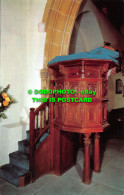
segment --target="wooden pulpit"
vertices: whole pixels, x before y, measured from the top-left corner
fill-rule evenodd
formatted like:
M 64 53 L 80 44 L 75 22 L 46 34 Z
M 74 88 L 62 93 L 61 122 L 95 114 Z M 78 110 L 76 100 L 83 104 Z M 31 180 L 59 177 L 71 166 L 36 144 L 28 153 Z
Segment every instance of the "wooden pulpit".
M 107 74 L 109 69 L 116 67 L 116 64 L 112 60 L 92 59 L 74 59 L 72 60 L 64 61 L 53 63 L 48 66 L 49 70 L 50 80 L 50 89 L 54 90 L 54 94 L 50 94 L 50 102 L 53 107 L 54 111 L 54 121 L 52 121 L 54 126 L 53 130 L 54 138 L 52 145 L 53 145 L 52 158 L 53 158 L 52 165 L 51 165 L 56 174 L 61 174 L 74 165 L 76 160 L 76 151 L 78 136 L 80 134 L 84 134 L 84 155 L 83 178 L 84 183 L 91 183 L 90 168 L 90 147 L 91 141 L 90 137 L 93 132 L 95 134 L 94 139 L 94 172 L 100 172 L 100 155 L 99 140 L 100 138 L 99 133 L 104 131 L 109 125 L 107 121 L 107 114 L 108 92 L 108 85 Z

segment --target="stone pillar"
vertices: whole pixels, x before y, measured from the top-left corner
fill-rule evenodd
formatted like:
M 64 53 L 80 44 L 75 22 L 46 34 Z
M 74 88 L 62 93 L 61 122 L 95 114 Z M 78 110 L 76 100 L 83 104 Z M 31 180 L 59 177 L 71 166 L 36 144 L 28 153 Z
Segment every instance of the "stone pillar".
M 48 70 L 49 69 L 45 68 L 40 71 L 41 79 L 41 88 L 42 90 L 47 89 L 48 89 L 49 86 L 48 81 Z M 43 93 L 42 97 L 46 97 L 45 93 L 44 95 Z

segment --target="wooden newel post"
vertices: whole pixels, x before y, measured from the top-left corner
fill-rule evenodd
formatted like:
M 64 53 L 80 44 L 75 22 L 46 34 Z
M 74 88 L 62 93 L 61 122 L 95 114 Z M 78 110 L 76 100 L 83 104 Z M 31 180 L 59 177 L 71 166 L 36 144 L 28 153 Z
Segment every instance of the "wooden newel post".
M 30 108 L 30 126 L 29 137 L 30 135 L 29 140 L 29 144 L 30 156 L 30 160 L 29 167 L 30 165 L 30 170 L 32 173 L 33 178 L 34 177 L 34 173 L 33 166 L 34 162 L 33 164 L 34 158 L 35 146 L 34 141 L 35 143 L 35 115 L 34 111 L 35 109 L 34 108 Z
M 91 178 L 90 163 L 90 145 L 91 143 L 90 134 L 83 134 L 85 135 L 84 142 L 84 146 L 85 144 L 84 148 L 85 146 L 84 153 L 84 163 L 83 178 L 83 182 L 87 184 L 90 184 L 91 182 Z
M 99 143 L 100 137 L 99 133 L 95 133 L 94 147 L 94 171 L 99 173 L 100 171 L 100 144 Z
M 53 163 L 54 159 L 53 161 L 54 156 L 53 158 L 54 150 L 54 102 L 52 102 L 52 98 L 55 96 L 52 94 L 50 95 L 51 101 L 49 101 L 49 108 L 50 110 L 49 115 L 50 125 L 50 129 L 51 143 L 51 170 L 53 170 Z M 54 88 L 54 82 L 52 79 L 50 82 L 50 89 L 53 90 Z

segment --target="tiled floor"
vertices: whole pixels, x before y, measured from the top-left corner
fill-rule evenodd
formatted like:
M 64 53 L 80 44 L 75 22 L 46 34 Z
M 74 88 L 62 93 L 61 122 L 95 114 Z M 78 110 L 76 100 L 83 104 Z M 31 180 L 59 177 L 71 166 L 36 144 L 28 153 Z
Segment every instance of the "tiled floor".
M 19 195 L 17 194 L 24 195 L 124 195 L 124 141 L 122 140 L 110 138 L 106 143 L 104 149 L 101 153 L 102 154 L 101 173 L 99 174 L 92 172 L 92 181 L 90 185 L 83 184 L 81 180 L 82 176 L 83 158 L 83 152 L 80 150 L 78 154 L 76 166 L 71 169 L 63 175 L 59 177 L 60 176 L 50 175 L 46 175 L 39 178 L 36 182 L 25 187 L 19 188 L 16 187 L 0 179 L 0 195 Z

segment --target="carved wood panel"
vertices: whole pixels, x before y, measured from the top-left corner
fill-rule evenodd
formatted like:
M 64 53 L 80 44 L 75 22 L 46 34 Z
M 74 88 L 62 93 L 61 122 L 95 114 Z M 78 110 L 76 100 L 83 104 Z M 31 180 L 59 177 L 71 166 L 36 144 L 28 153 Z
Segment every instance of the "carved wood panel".
M 58 90 L 63 90 L 64 88 L 64 81 L 62 80 L 57 80 L 55 83 L 55 89 Z M 55 96 L 56 98 L 60 97 L 64 97 L 63 94 L 59 94 L 61 93 L 57 94 L 56 92 Z
M 94 98 L 102 98 L 102 87 L 101 80 L 100 79 L 96 79 L 92 80 L 92 81 L 87 79 L 86 81 L 81 81 L 80 84 L 80 91 L 84 91 L 85 89 L 89 91 L 95 91 L 96 91 L 96 94 L 95 95 L 91 94 L 90 93 L 90 92 L 88 93 L 90 94 L 86 95 L 85 96 L 89 97 L 87 96 Z
M 85 119 L 83 122 L 85 126 L 89 126 L 89 127 L 93 126 L 92 127 L 100 125 L 101 119 L 101 102 L 97 102 L 99 103 L 88 103 L 84 104 L 84 117 L 85 115 L 84 119 Z
M 68 89 L 73 90 L 71 89 L 75 90 L 75 93 L 74 94 L 68 93 L 70 94 L 66 94 L 66 97 L 79 97 L 79 94 L 81 93 L 78 93 L 80 89 L 79 88 L 79 82 L 73 82 L 75 81 L 70 82 L 66 81 L 65 84 L 65 89 Z
M 85 67 L 85 78 L 98 78 L 99 76 L 99 71 L 96 69 L 86 69 Z
M 108 96 L 108 81 L 105 79 L 103 79 L 102 84 L 102 96 L 103 98 L 107 98 Z
M 65 119 L 65 113 L 66 115 L 65 111 L 65 107 L 64 104 L 66 103 L 60 102 L 56 102 L 55 105 L 55 117 L 56 121 L 58 121 L 60 123 L 64 123 Z
M 59 94 L 55 93 L 55 99 L 56 97 L 55 104 L 55 117 L 56 121 L 60 122 L 58 123 L 63 123 L 65 119 L 65 114 L 64 103 L 60 101 L 59 103 L 57 100 L 60 96 L 61 98 L 65 96 L 63 94 Z M 55 89 L 58 90 L 63 90 L 64 88 L 64 82 L 61 80 L 59 80 L 55 82 Z
M 66 115 L 65 120 L 65 125 L 74 126 L 80 127 L 82 123 L 82 113 L 80 103 L 66 103 L 65 106 L 65 111 Z

